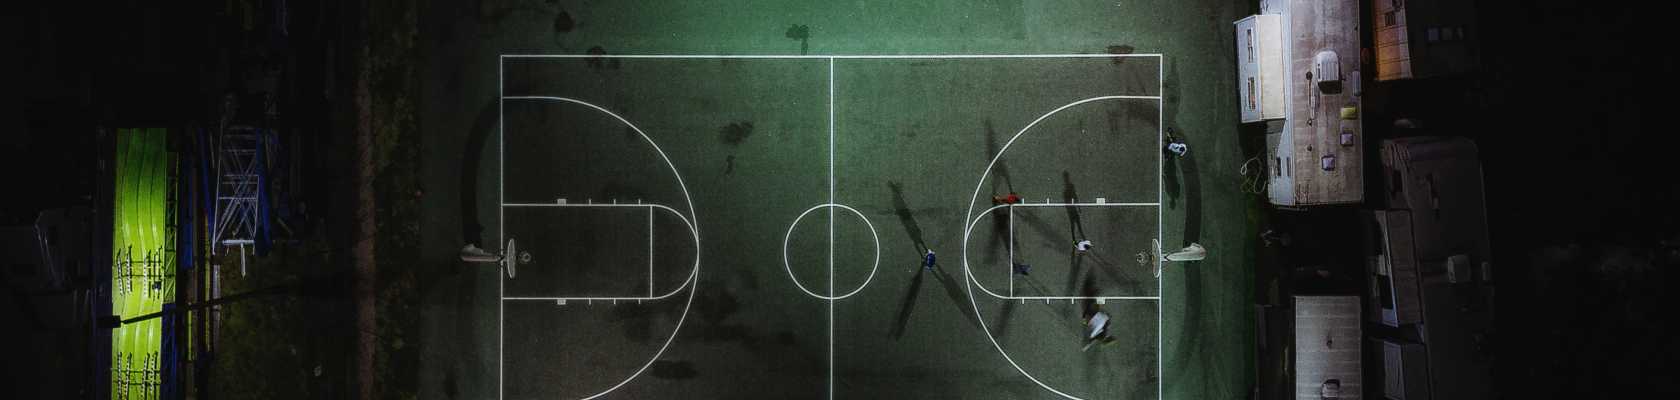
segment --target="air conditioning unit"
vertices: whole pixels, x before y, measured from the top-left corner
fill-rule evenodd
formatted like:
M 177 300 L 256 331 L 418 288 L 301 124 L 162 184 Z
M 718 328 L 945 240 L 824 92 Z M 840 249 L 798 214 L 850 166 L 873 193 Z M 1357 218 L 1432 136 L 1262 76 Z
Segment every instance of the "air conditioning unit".
M 1471 265 L 1469 256 L 1464 254 L 1459 254 L 1448 257 L 1446 264 L 1447 276 L 1449 283 L 1469 283 L 1472 279 L 1472 268 L 1475 267 Z
M 1342 92 L 1343 84 L 1343 77 L 1340 69 L 1339 58 L 1336 52 L 1331 50 L 1325 50 L 1317 53 L 1314 58 L 1313 71 L 1313 79 L 1319 91 L 1324 94 L 1338 94 Z

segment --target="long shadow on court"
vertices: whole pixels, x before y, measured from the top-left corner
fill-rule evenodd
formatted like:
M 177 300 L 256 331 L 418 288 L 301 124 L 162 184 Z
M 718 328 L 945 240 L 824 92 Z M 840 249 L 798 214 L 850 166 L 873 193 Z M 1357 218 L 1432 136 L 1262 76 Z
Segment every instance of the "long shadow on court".
M 903 195 L 902 184 L 889 180 L 888 185 L 892 192 L 894 211 L 915 245 L 918 261 L 928 248 L 923 236 L 923 232 Z M 911 285 L 902 302 L 891 333 L 894 339 L 901 337 L 913 310 L 924 278 L 924 270 L 918 266 Z M 932 273 L 955 304 L 962 310 L 967 310 L 971 306 L 964 291 L 967 287 L 958 285 L 960 284 L 952 277 L 937 262 Z M 978 329 L 979 323 L 973 314 L 963 311 L 964 317 Z
M 1013 192 L 1013 183 L 1003 158 L 999 157 L 993 167 L 991 172 L 997 178 L 992 180 L 993 194 L 998 193 L 998 185 L 1001 180 L 1005 192 Z M 993 122 L 989 119 L 982 120 L 985 133 L 987 149 L 986 150 L 985 159 L 990 161 L 993 157 L 997 157 L 1001 148 L 998 142 L 998 135 Z
M 923 280 L 924 275 L 919 269 L 913 279 L 901 302 L 900 310 L 889 335 L 895 340 L 901 338 L 905 331 L 906 326 L 915 306 Z
M 1069 221 L 1069 239 L 1067 243 L 1074 244 L 1086 237 L 1083 229 L 1081 217 L 1078 207 L 1070 205 L 1064 207 Z M 1069 260 L 1070 270 L 1068 276 L 1064 293 L 1071 293 L 1078 283 L 1080 275 L 1084 273 L 1083 268 L 1083 256 L 1070 251 Z M 1063 184 L 1063 202 L 1069 204 L 1076 203 L 1078 198 L 1076 187 L 1071 180 L 1070 173 L 1064 170 L 1062 174 Z
M 1065 207 L 1070 223 L 1070 243 L 1084 238 L 1085 236 L 1078 207 L 1069 205 Z M 1062 173 L 1063 183 L 1063 199 L 1064 203 L 1076 203 L 1079 199 L 1077 192 L 1076 187 L 1072 181 L 1069 172 L 1064 170 Z
M 927 247 L 923 237 L 923 232 L 904 198 L 902 184 L 889 180 L 888 185 L 892 193 L 892 201 L 894 208 L 894 212 L 905 229 L 907 234 L 915 245 L 919 254 L 926 251 Z M 910 287 L 901 302 L 900 310 L 891 331 L 892 338 L 896 340 L 902 337 L 911 314 L 915 306 L 923 280 L 922 270 L 918 268 Z
M 1170 93 L 1162 93 L 1162 115 L 1161 124 L 1167 127 L 1179 126 L 1176 121 L 1179 113 L 1178 108 L 1178 100 L 1181 94 L 1176 69 L 1176 64 L 1163 60 L 1167 64 L 1163 66 L 1164 74 L 1162 84 L 1163 89 Z M 1177 202 L 1182 195 L 1183 191 L 1179 181 L 1171 178 L 1177 175 L 1179 169 L 1174 160 L 1169 158 L 1163 165 L 1162 175 L 1164 190 L 1168 198 L 1168 208 L 1177 208 Z M 1163 149 L 1156 149 L 1156 151 L 1166 151 Z M 1180 133 L 1181 138 L 1184 133 Z
M 916 213 L 911 213 L 911 205 L 904 201 L 904 184 L 890 181 L 886 185 L 892 192 L 892 213 L 899 216 L 899 224 L 904 226 L 904 234 L 909 235 L 916 246 L 918 256 L 927 250 L 927 241 L 922 239 L 922 224 L 916 224 Z M 898 339 L 904 337 L 904 325 L 911 323 L 911 311 L 916 311 L 916 298 L 922 291 L 922 269 L 916 269 L 916 277 L 912 277 L 909 291 L 904 292 L 904 301 L 899 302 L 899 318 L 892 320 L 892 339 Z
M 482 237 L 483 225 L 479 222 L 477 193 L 480 162 L 488 137 L 497 124 L 498 101 L 491 99 L 480 108 L 468 133 L 466 145 L 463 149 L 462 163 L 458 170 L 460 182 L 458 189 L 461 208 L 462 236 L 463 243 L 472 243 L 488 249 L 500 248 L 483 245 Z
M 934 276 L 941 284 L 949 297 L 959 308 L 967 321 L 977 329 L 981 328 L 976 315 L 968 311 L 972 306 L 969 301 L 965 292 L 966 287 L 953 278 L 942 266 L 936 265 L 933 272 Z
M 902 184 L 894 181 L 888 181 L 888 185 L 893 197 L 892 200 L 894 208 L 894 212 L 905 229 L 907 234 L 916 246 L 917 256 L 922 255 L 928 248 L 923 237 L 923 231 L 916 220 L 914 215 L 904 198 Z
M 1164 363 L 1171 361 L 1167 368 L 1192 366 L 1188 362 L 1194 359 L 1202 365 L 1209 365 L 1211 352 L 1200 351 L 1205 333 L 1202 329 L 1201 307 L 1204 275 L 1199 262 L 1163 264 L 1162 279 L 1173 279 L 1166 274 L 1175 269 L 1183 269 L 1184 273 L 1176 277 L 1183 282 L 1183 294 L 1179 298 L 1184 308 L 1178 313 L 1181 323 L 1176 332 L 1166 333 L 1180 338 Z M 1175 158 L 1166 164 L 1163 177 L 1168 194 L 1175 200 L 1180 197 L 1185 198 L 1184 244 L 1197 243 L 1201 240 L 1202 208 L 1202 191 L 1196 152 L 1186 157 Z M 1179 91 L 1175 64 L 1168 64 L 1164 85 L 1171 94 L 1163 93 L 1169 99 L 1176 99 Z M 1167 118 L 1165 122 L 1173 125 L 1177 115 L 1177 101 L 1168 100 L 1164 112 Z M 1181 137 L 1195 150 L 1197 145 L 1190 143 L 1195 133 L 1180 133 Z M 1182 177 L 1182 183 L 1177 179 L 1168 179 L 1176 175 Z M 1163 244 L 1168 252 L 1177 250 Z M 1164 355 L 1168 349 L 1161 349 Z M 1156 373 L 1164 375 L 1164 370 Z
M 1185 228 L 1184 239 L 1187 243 L 1198 242 L 1201 238 L 1202 212 L 1202 190 L 1197 159 L 1193 156 L 1180 158 L 1175 162 L 1181 164 L 1184 179 L 1185 197 Z

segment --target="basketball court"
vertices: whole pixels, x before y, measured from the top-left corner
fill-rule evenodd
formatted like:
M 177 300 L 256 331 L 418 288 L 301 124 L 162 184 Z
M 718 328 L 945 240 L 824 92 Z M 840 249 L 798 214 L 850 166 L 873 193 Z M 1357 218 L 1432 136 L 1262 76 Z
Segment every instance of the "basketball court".
M 1163 230 L 1162 54 L 1061 54 L 1049 55 L 787 56 L 675 55 L 505 55 L 500 58 L 498 164 L 499 244 L 512 240 L 529 259 L 501 276 L 497 342 L 499 398 L 1007 398 L 1160 399 L 1162 283 L 1157 262 Z M 1113 316 L 1110 342 L 1084 349 L 1083 315 L 1097 308 Z M 928 249 L 937 253 L 937 268 L 925 271 L 920 264 Z M 1017 192 L 1024 202 L 998 205 L 992 197 Z M 1073 251 L 1079 239 L 1096 244 L 1089 253 Z M 1013 273 L 1015 264 L 1032 265 L 1028 274 Z

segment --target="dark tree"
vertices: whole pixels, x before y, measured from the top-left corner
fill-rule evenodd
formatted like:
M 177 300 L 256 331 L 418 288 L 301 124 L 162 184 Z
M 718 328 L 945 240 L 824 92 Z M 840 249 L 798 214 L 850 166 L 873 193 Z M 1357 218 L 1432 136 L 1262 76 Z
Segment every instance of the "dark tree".
M 789 27 L 785 34 L 787 38 L 801 41 L 801 55 L 808 54 L 809 26 L 796 24 Z

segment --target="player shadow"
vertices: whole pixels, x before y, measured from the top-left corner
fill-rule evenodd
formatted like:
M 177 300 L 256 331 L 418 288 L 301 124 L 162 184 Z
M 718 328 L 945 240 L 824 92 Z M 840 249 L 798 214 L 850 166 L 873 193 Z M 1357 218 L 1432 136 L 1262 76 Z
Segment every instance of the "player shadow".
M 1164 188 L 1169 200 L 1168 208 L 1178 208 L 1178 199 L 1183 198 L 1185 214 L 1184 237 L 1185 243 L 1199 242 L 1201 233 L 1202 201 L 1202 188 L 1200 181 L 1198 161 L 1195 155 L 1184 157 L 1174 157 L 1164 164 Z
M 1061 293 L 1071 293 L 1078 285 L 1081 277 L 1085 274 L 1084 267 L 1084 263 L 1085 255 L 1077 253 L 1076 251 L 1069 251 L 1068 255 L 1069 259 L 1069 272 L 1067 275 L 1065 290 Z
M 958 308 L 964 316 L 967 321 L 976 328 L 981 328 L 977 315 L 966 311 L 972 307 L 965 292 L 966 286 L 962 284 L 955 279 L 941 266 L 936 264 L 935 268 L 931 272 L 940 283 L 947 295 Z M 922 273 L 918 271 L 918 276 Z
M 486 246 L 483 242 L 482 233 L 485 227 L 479 222 L 478 189 L 480 165 L 484 148 L 491 133 L 495 131 L 499 101 L 491 99 L 482 106 L 467 133 L 467 142 L 463 149 L 461 165 L 457 170 L 459 174 L 458 194 L 460 201 L 463 242 L 473 244 L 483 248 L 501 248 Z
M 890 332 L 890 335 L 895 341 L 901 338 L 905 331 L 909 319 L 915 307 L 924 278 L 924 274 L 919 269 L 912 279 L 910 287 L 906 292 L 901 302 L 899 312 Z
M 1081 215 L 1077 206 L 1069 205 L 1064 207 L 1069 221 L 1069 239 L 1067 243 L 1071 245 L 1086 238 L 1082 223 Z M 1074 289 L 1078 278 L 1083 272 L 1083 255 L 1076 252 L 1069 252 L 1069 258 L 1070 272 L 1068 276 L 1065 293 L 1070 292 Z M 1078 198 L 1076 187 L 1071 180 L 1070 173 L 1064 170 L 1062 174 L 1063 182 L 1063 202 L 1069 204 L 1076 203 Z
M 925 251 L 929 249 L 923 237 L 923 231 L 916 220 L 914 215 L 904 198 L 902 184 L 894 181 L 888 181 L 887 184 L 892 193 L 892 201 L 895 214 L 899 219 L 916 248 L 918 257 L 925 253 Z
M 1188 263 L 1170 263 L 1162 267 L 1163 280 L 1183 282 L 1182 315 L 1186 316 L 1176 332 L 1163 332 L 1180 338 L 1171 349 L 1160 349 L 1165 358 L 1181 363 L 1210 362 L 1211 352 L 1201 351 L 1204 340 L 1202 309 L 1204 268 L 1172 268 L 1167 265 Z M 1165 189 L 1172 201 L 1171 206 L 1177 208 L 1177 198 L 1184 197 L 1185 219 L 1183 240 L 1186 244 L 1201 242 L 1202 205 L 1200 181 L 1196 149 L 1186 157 L 1171 158 L 1164 166 L 1163 175 Z M 1179 113 L 1177 100 L 1182 92 L 1175 63 L 1163 60 L 1164 75 L 1162 84 L 1167 93 L 1161 93 L 1163 100 L 1163 124 L 1174 127 Z M 1193 150 L 1198 148 L 1193 142 L 1194 135 L 1179 134 Z M 1183 270 L 1182 275 L 1166 276 L 1174 270 Z M 1179 179 L 1165 179 L 1177 175 Z M 1172 356 L 1164 356 L 1169 350 Z
M 993 166 L 991 171 L 995 179 L 992 180 L 992 192 L 995 196 L 999 191 L 998 184 L 1002 183 L 1005 192 L 1014 192 L 1012 179 L 1009 173 L 1005 162 L 1003 158 L 998 156 L 1001 148 L 998 142 L 998 135 L 993 122 L 989 119 L 985 119 L 983 122 L 987 147 L 985 156 L 988 161 L 997 156 L 997 160 Z
M 1162 188 L 1168 203 L 1164 205 L 1169 208 L 1177 208 L 1178 201 L 1182 197 L 1183 191 L 1180 175 L 1180 169 L 1177 164 L 1177 160 L 1169 158 L 1162 165 Z M 1159 151 L 1165 151 L 1163 148 Z
M 1179 86 L 1175 62 L 1171 63 L 1166 60 L 1162 60 L 1163 66 L 1162 88 L 1170 93 L 1161 93 L 1162 99 L 1161 124 L 1167 127 L 1177 126 L 1178 104 L 1177 100 L 1182 91 Z M 1187 158 L 1174 158 L 1169 155 L 1164 155 L 1168 157 L 1162 167 L 1163 189 L 1166 193 L 1168 200 L 1168 207 L 1176 208 L 1178 200 L 1183 193 L 1182 183 L 1175 179 L 1170 179 L 1177 175 L 1179 167 L 1176 163 Z M 1156 150 L 1165 153 L 1165 148 Z M 1195 157 L 1194 152 L 1190 157 Z M 1181 132 L 1179 136 L 1184 137 Z
M 1065 207 L 1070 223 L 1070 238 L 1073 239 L 1070 243 L 1086 238 L 1083 228 L 1082 221 L 1078 207 L 1070 205 Z M 1078 196 L 1076 187 L 1071 180 L 1070 173 L 1064 170 L 1062 173 L 1063 183 L 1063 197 L 1064 203 L 1078 203 Z
M 988 245 L 989 250 L 995 250 L 1001 248 L 1007 249 L 1011 226 L 1010 223 L 1011 216 L 1013 211 L 1011 207 L 1001 207 L 992 211 L 990 218 L 993 224 L 992 226 L 991 239 Z M 987 260 L 988 264 L 996 263 L 995 257 L 992 252 L 987 251 Z M 1015 260 L 1009 260 L 1012 264 Z
M 1192 156 L 1178 158 L 1176 163 L 1180 164 L 1184 183 L 1185 205 L 1185 232 L 1183 237 L 1187 244 L 1199 242 L 1201 238 L 1202 211 L 1202 190 L 1197 159 Z
M 893 193 L 894 212 L 899 218 L 916 248 L 917 261 L 929 248 L 923 236 L 923 232 L 915 218 L 914 214 L 903 197 L 902 184 L 889 180 L 888 185 Z M 896 339 L 902 335 L 919 293 L 925 270 L 918 264 L 911 286 L 900 308 L 900 312 L 891 334 Z M 967 296 L 964 292 L 966 288 L 944 270 L 942 265 L 936 263 L 932 272 L 950 298 L 959 308 L 965 310 L 969 306 Z M 975 316 L 967 312 L 963 312 L 966 319 L 978 329 L 979 323 Z
M 928 248 L 923 237 L 923 231 L 916 220 L 914 215 L 904 198 L 902 184 L 889 180 L 887 184 L 892 193 L 892 201 L 894 212 L 905 229 L 908 236 L 914 243 L 918 261 Z M 895 340 L 901 338 L 905 331 L 909 319 L 915 307 L 924 278 L 923 270 L 918 263 L 910 286 L 901 302 L 899 312 L 889 335 Z

